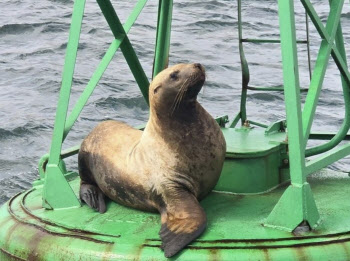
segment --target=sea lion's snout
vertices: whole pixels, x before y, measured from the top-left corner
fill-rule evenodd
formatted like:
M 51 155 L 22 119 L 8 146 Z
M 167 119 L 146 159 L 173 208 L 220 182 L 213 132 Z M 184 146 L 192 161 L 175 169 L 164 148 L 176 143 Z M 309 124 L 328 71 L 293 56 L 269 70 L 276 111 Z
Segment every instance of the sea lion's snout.
M 194 67 L 199 69 L 199 70 L 203 71 L 204 68 L 203 67 L 200 63 L 194 63 L 193 65 Z
M 196 70 L 198 70 L 202 77 L 204 77 L 205 80 L 205 70 L 204 66 L 203 66 L 199 63 L 194 63 L 193 66 Z
M 201 89 L 204 84 L 206 78 L 205 69 L 200 63 L 194 63 L 193 65 L 192 63 L 193 70 L 191 78 L 188 89 L 188 94 L 189 98 L 193 98 L 197 96 Z

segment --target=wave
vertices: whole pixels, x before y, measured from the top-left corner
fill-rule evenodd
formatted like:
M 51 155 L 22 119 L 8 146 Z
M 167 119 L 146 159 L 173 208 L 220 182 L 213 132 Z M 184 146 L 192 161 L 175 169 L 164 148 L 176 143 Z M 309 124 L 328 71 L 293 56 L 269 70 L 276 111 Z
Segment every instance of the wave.
M 36 124 L 28 122 L 22 126 L 18 126 L 18 127 L 12 129 L 8 129 L 0 128 L 0 140 L 3 139 L 7 139 L 13 137 L 32 136 L 36 135 L 36 134 L 38 131 L 49 130 L 52 128 L 47 125 L 43 124 Z
M 15 194 L 30 188 L 31 187 L 31 183 L 34 181 L 37 176 L 36 171 L 32 170 L 31 172 L 26 172 L 17 174 L 0 180 L 0 188 L 2 188 L 0 191 L 0 206 L 4 203 L 11 197 Z
M 126 107 L 130 109 L 136 108 L 140 108 L 142 110 L 148 110 L 148 106 L 142 96 L 137 96 L 139 97 L 129 97 L 117 98 L 113 97 L 101 98 L 100 99 L 96 101 L 96 106 L 106 108 L 111 108 L 116 109 L 116 110 L 122 106 L 122 107 Z

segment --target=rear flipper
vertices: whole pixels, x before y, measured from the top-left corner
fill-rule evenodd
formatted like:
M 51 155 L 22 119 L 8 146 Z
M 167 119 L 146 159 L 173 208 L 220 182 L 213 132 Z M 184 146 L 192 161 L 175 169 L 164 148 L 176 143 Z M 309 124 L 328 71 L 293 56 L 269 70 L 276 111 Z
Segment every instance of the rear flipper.
M 106 206 L 104 198 L 104 194 L 102 192 L 97 186 L 85 183 L 82 182 L 80 186 L 80 199 L 93 209 L 101 213 L 105 213 L 106 211 Z
M 177 191 L 172 195 L 176 195 L 176 198 L 167 199 L 165 203 L 166 205 L 161 211 L 161 219 L 162 223 L 160 232 L 159 232 L 162 242 L 162 248 L 164 251 L 166 257 L 170 257 L 178 253 L 182 249 L 199 236 L 206 228 L 206 216 L 204 211 L 198 202 L 195 196 L 187 191 Z

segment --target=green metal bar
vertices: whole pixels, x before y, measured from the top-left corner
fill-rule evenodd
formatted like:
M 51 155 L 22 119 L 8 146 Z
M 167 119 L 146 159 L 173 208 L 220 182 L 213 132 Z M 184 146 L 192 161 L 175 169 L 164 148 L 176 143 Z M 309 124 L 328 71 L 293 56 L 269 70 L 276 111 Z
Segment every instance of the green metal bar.
M 265 131 L 265 135 L 269 135 L 274 134 L 280 132 L 285 132 L 286 126 L 286 121 L 284 120 L 280 120 L 273 123 L 269 126 L 267 127 Z
M 238 22 L 239 44 L 239 50 L 241 66 L 242 76 L 242 89 L 241 96 L 240 109 L 241 125 L 242 123 L 242 126 L 247 119 L 246 107 L 247 95 L 247 87 L 250 80 L 250 76 L 249 69 L 247 61 L 245 57 L 242 41 L 242 9 L 241 4 L 242 6 L 241 0 L 237 0 L 238 8 Z
M 298 184 L 300 185 L 306 182 L 306 178 L 304 174 L 305 159 L 302 145 L 304 144 L 302 132 L 301 111 L 299 74 L 297 52 L 295 27 L 294 8 L 293 1 L 278 0 L 279 8 L 281 43 L 284 86 L 285 89 L 284 94 L 285 98 L 287 119 L 290 161 L 291 177 L 292 184 Z
M 316 159 L 311 160 L 306 163 L 306 174 L 310 174 L 323 168 L 347 156 L 350 154 L 350 144 L 346 144 L 339 147 L 330 150 L 325 153 Z
M 153 69 L 153 77 L 163 70 L 168 67 L 169 57 L 170 42 L 171 30 L 172 14 L 173 4 L 173 0 L 159 0 L 157 29 L 156 40 L 155 55 Z
M 332 53 L 332 57 L 334 60 L 337 66 L 341 73 L 341 74 L 344 78 L 344 79 L 349 86 L 350 84 L 350 74 L 347 68 L 346 63 L 342 57 L 340 53 L 337 48 L 333 47 Z
M 307 47 L 307 51 L 308 65 L 309 77 L 310 81 L 312 79 L 312 75 L 311 60 L 310 42 L 309 31 L 309 20 L 307 12 L 305 10 L 305 15 L 306 31 L 306 37 Z
M 215 119 L 219 126 L 223 128 L 225 128 L 226 124 L 229 122 L 228 115 L 223 115 L 225 116 L 216 117 Z
M 259 126 L 257 127 L 267 128 L 268 126 L 268 125 L 261 123 L 255 121 L 249 120 L 249 123 L 252 125 Z
M 301 0 L 301 2 L 303 5 L 310 18 L 315 26 L 317 30 L 323 39 L 327 39 L 329 38 L 328 33 L 323 25 L 316 12 L 313 6 L 309 0 Z
M 73 77 L 79 41 L 82 22 L 85 4 L 85 0 L 76 0 L 74 3 L 72 19 L 66 53 L 65 62 L 63 70 L 62 82 L 57 109 L 54 129 L 49 158 L 47 164 L 43 161 L 41 161 L 42 165 L 39 164 L 41 168 L 41 173 L 45 169 L 45 176 L 42 199 L 43 199 L 42 204 L 44 208 L 51 209 L 74 207 L 79 207 L 80 203 L 74 192 L 68 183 L 64 175 L 67 173 L 64 163 L 61 158 L 61 152 L 65 125 Z M 58 195 L 64 195 L 64 197 Z
M 311 156 L 322 153 L 333 148 L 341 142 L 346 137 L 350 127 L 350 94 L 349 89 L 350 91 L 350 86 L 345 79 L 345 77 L 341 74 L 341 78 L 343 93 L 345 107 L 345 111 L 344 120 L 337 134 L 328 142 L 319 146 L 307 149 L 305 153 L 306 156 Z M 341 25 L 340 22 L 337 31 L 335 40 L 337 49 L 338 49 L 340 54 L 344 60 L 347 67 L 346 58 L 346 53 Z
M 102 12 L 104 15 L 111 29 L 113 34 L 116 39 L 120 39 L 124 38 L 120 46 L 120 48 L 139 87 L 147 103 L 149 103 L 148 94 L 149 81 L 143 69 L 133 48 L 121 23 L 110 1 L 108 0 L 97 0 Z
M 330 35 L 329 39 L 324 39 L 322 40 L 315 66 L 312 77 L 309 89 L 306 99 L 302 116 L 303 127 L 304 147 L 306 146 L 306 142 L 310 133 L 311 128 L 320 92 L 329 60 L 332 49 L 333 43 L 336 33 L 338 26 L 342 8 L 343 6 L 344 0 L 340 0 L 333 2 L 330 8 L 330 12 L 329 17 L 327 21 L 326 28 L 327 33 Z M 314 20 L 320 19 L 313 14 L 309 16 Z M 304 2 L 308 2 L 308 0 L 301 0 Z
M 64 134 L 63 139 L 64 140 L 73 126 L 94 90 L 115 54 L 119 47 L 123 39 L 114 39 L 107 51 L 87 85 L 83 92 L 79 98 L 67 119 L 65 126 Z
M 284 94 L 285 96 L 287 120 L 289 156 L 290 168 L 291 184 L 284 193 L 268 217 L 265 224 L 267 226 L 293 231 L 301 222 L 306 221 L 313 229 L 319 220 L 319 216 L 311 190 L 310 185 L 306 182 L 304 148 L 303 127 L 301 117 L 301 107 L 299 77 L 295 26 L 294 7 L 294 0 L 278 0 L 279 12 L 279 19 L 281 39 L 282 60 L 283 68 L 283 77 L 285 90 Z
M 238 113 L 237 114 L 231 123 L 229 128 L 235 128 L 241 117 L 240 112 Z
M 134 8 L 130 14 L 128 18 L 124 24 L 123 26 L 126 33 L 129 33 L 130 30 L 133 25 L 139 16 L 147 2 L 149 1 L 147 0 L 139 0 L 136 4 Z
M 120 39 L 114 39 L 101 61 L 91 78 L 89 82 L 73 108 L 71 114 L 69 115 L 65 125 L 63 140 L 65 139 L 86 104 L 88 100 L 92 94 L 98 83 L 121 44 L 124 38 Z M 128 33 L 140 14 L 148 0 L 139 0 L 135 7 L 129 16 L 123 27 L 126 33 Z
M 240 42 L 247 43 L 280 43 L 281 41 L 277 39 L 257 39 L 245 38 L 240 40 L 242 41 Z M 296 42 L 299 44 L 306 44 L 308 43 L 307 40 L 297 40 Z
M 312 5 L 309 1 L 305 0 L 302 0 L 302 3 L 304 6 L 316 28 L 321 37 L 326 40 L 332 45 L 333 43 L 330 41 L 330 37 L 328 33 L 320 20 L 321 19 L 315 19 L 316 16 L 317 18 L 317 14 Z M 350 84 L 350 74 L 348 70 L 345 62 L 342 58 L 341 55 L 335 46 L 333 44 L 332 48 L 332 56 L 339 69 L 341 73 L 345 78 L 347 82 L 347 84 Z
M 310 133 L 309 138 L 309 139 L 320 140 L 329 140 L 333 139 L 333 137 L 337 134 L 335 133 Z M 346 135 L 343 139 L 344 140 L 350 140 L 350 134 Z
M 78 145 L 77 145 L 62 151 L 61 155 L 62 159 L 70 157 L 77 154 L 79 152 L 80 148 L 80 144 Z
M 62 145 L 64 130 L 68 107 L 75 65 L 80 35 L 81 27 L 85 4 L 85 0 L 76 0 L 74 6 L 72 17 L 72 21 L 66 53 L 61 86 L 55 121 L 52 141 L 51 145 L 50 154 L 49 164 L 58 165 L 60 160 L 60 156 Z
M 247 86 L 247 89 L 257 91 L 284 91 L 284 87 L 282 86 L 265 87 L 249 86 Z M 309 90 L 305 88 L 300 88 L 300 91 L 302 92 L 306 92 Z

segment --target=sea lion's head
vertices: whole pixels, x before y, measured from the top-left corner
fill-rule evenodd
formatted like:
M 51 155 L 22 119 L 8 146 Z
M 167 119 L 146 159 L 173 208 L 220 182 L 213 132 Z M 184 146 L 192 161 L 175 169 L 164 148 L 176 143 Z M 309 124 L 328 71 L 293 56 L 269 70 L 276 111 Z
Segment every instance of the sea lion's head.
M 172 116 L 177 112 L 185 110 L 186 111 L 195 105 L 197 96 L 201 89 L 205 81 L 205 70 L 203 66 L 197 62 L 193 64 L 178 64 L 168 68 L 159 73 L 153 80 L 149 89 L 149 95 L 151 111 L 162 112 L 162 114 Z

